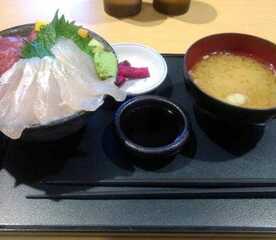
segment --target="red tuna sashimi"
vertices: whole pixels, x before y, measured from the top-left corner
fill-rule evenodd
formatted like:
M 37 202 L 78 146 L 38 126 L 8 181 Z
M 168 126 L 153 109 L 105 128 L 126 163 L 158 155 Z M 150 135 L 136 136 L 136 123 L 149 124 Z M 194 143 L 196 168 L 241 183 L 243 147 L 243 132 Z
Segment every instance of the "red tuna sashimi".
M 28 41 L 34 41 L 35 40 L 37 36 L 37 32 L 34 30 L 33 29 L 27 38 Z
M 10 68 L 12 67 L 14 63 L 18 61 L 20 59 L 21 49 L 23 47 L 24 43 L 24 41 L 22 37 L 17 36 L 1 37 L 0 35 L 0 76 Z
M 19 36 L 8 36 L 4 37 L 0 36 L 0 50 L 6 49 L 8 47 L 15 48 L 17 49 L 23 47 L 24 43 L 24 38 Z

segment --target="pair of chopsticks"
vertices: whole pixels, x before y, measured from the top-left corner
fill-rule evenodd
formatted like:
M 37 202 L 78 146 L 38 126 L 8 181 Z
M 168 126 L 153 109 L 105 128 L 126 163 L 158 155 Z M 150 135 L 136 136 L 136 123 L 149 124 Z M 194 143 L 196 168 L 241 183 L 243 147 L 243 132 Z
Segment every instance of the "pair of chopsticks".
M 54 199 L 58 200 L 67 199 L 83 199 L 87 200 L 94 199 L 199 199 L 242 198 L 276 198 L 276 179 L 211 179 L 180 179 L 165 178 L 161 179 L 127 179 L 101 180 L 93 182 L 75 181 L 45 181 L 40 183 L 43 184 L 53 186 L 73 186 L 78 187 L 82 186 L 97 187 L 118 187 L 122 188 L 126 187 L 141 188 L 145 189 L 124 189 L 97 191 L 79 191 L 70 193 L 52 194 L 36 194 L 27 196 L 28 199 Z

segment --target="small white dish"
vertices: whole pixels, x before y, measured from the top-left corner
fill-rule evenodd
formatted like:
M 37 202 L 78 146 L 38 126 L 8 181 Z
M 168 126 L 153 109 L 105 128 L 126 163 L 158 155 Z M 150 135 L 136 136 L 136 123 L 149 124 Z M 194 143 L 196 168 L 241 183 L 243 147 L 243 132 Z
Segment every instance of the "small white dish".
M 167 65 L 164 58 L 155 50 L 149 47 L 140 44 L 132 43 L 120 43 L 118 44 L 112 44 L 112 46 L 117 55 L 119 62 L 126 60 L 130 62 L 133 67 L 148 67 L 150 73 L 150 77 L 142 79 L 134 80 L 130 80 L 124 83 L 120 88 L 125 91 L 129 95 L 138 95 L 147 93 L 155 89 L 162 84 L 166 77 L 168 72 Z

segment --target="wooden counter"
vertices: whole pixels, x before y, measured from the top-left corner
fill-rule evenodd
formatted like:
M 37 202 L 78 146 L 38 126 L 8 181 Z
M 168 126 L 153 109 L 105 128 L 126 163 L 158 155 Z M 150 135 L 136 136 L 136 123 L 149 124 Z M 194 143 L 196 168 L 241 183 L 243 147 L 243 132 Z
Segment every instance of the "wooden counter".
M 170 17 L 159 13 L 154 10 L 150 0 L 144 1 L 142 13 L 134 17 L 119 20 L 104 13 L 101 0 L 48 0 L 44 1 L 30 0 L 1 0 L 0 4 L 0 29 L 4 29 L 12 26 L 34 21 L 40 19 L 50 20 L 57 8 L 68 17 L 103 35 L 106 39 L 112 42 L 137 42 L 149 45 L 164 53 L 183 53 L 194 41 L 207 35 L 222 32 L 239 32 L 257 35 L 270 40 L 276 42 L 276 0 L 192 0 L 192 4 L 190 10 L 187 14 L 176 17 Z

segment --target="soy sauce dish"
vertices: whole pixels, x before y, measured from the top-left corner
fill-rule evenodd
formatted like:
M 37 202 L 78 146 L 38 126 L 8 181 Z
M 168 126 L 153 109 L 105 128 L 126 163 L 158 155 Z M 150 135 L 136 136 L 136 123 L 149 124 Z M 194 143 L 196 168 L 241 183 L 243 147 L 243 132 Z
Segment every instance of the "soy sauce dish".
M 115 114 L 115 121 L 114 119 L 117 134 L 122 145 L 131 153 L 137 157 L 145 159 L 151 159 L 153 160 L 167 158 L 171 157 L 179 153 L 187 141 L 189 136 L 189 124 L 186 116 L 182 110 L 174 103 L 164 98 L 157 96 L 141 96 L 130 99 L 119 107 Z

